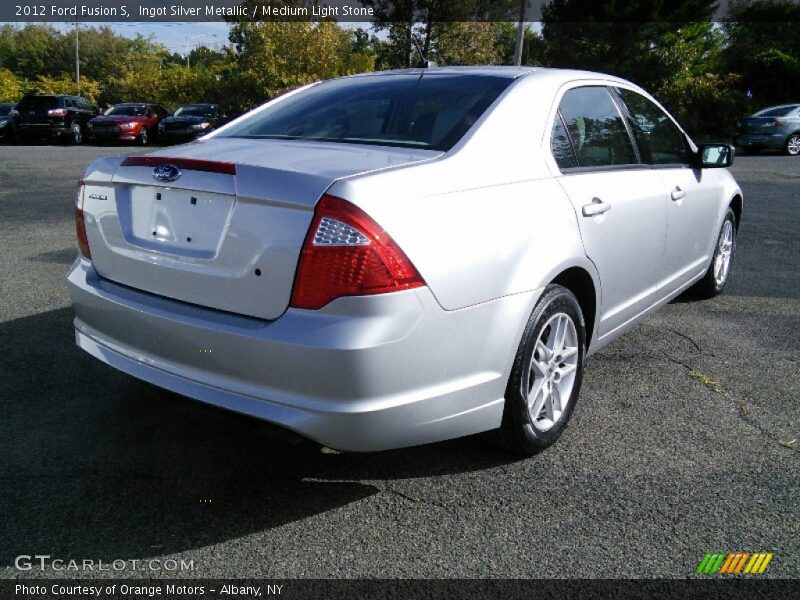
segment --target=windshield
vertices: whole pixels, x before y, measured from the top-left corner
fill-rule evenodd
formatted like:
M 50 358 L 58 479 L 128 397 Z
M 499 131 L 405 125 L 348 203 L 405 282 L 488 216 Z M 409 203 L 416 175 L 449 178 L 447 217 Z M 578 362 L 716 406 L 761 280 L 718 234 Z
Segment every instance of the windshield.
M 174 116 L 189 116 L 212 117 L 214 116 L 214 108 L 210 106 L 182 106 L 177 109 Z
M 105 111 L 104 115 L 109 116 L 144 116 L 146 109 L 146 105 L 117 105 L 119 106 L 114 106 Z
M 782 107 L 777 107 L 763 110 L 758 112 L 752 116 L 763 117 L 777 117 L 786 115 L 792 110 L 798 107 L 794 106 L 780 106 Z
M 13 104 L 0 104 L 0 116 L 5 116 L 9 115 L 14 106 Z
M 447 151 L 457 142 L 494 101 L 512 82 L 512 78 L 489 75 L 452 73 L 428 74 L 409 73 L 337 79 L 320 84 L 245 118 L 225 132 L 222 137 L 294 139 L 373 144 Z
M 24 98 L 19 102 L 18 109 L 20 112 L 25 111 L 38 111 L 47 110 L 56 107 L 58 103 L 57 97 L 51 96 L 29 96 Z

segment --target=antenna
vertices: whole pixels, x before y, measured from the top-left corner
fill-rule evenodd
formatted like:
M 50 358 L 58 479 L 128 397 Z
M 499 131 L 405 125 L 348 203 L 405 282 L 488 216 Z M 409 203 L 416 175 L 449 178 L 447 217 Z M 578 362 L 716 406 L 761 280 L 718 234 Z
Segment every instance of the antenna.
M 436 62 L 428 60 L 424 54 L 416 39 L 412 33 L 411 39 L 414 44 L 422 62 L 422 66 L 425 68 L 433 68 L 438 66 Z

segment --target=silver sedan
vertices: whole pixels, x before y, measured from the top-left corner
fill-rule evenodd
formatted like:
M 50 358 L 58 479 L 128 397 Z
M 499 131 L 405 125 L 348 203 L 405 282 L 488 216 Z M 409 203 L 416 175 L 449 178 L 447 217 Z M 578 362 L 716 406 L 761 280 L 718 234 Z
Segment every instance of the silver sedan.
M 90 354 L 125 373 L 198 400 L 260 418 L 339 450 L 370 451 L 426 443 L 485 431 L 512 451 L 531 454 L 556 441 L 578 400 L 586 357 L 632 328 L 646 316 L 686 290 L 707 298 L 721 293 L 729 280 L 742 210 L 742 192 L 726 169 L 734 155 L 727 144 L 696 146 L 657 101 L 629 81 L 595 73 L 539 68 L 441 68 L 375 73 L 322 82 L 285 94 L 194 143 L 145 155 L 103 158 L 91 164 L 82 179 L 75 207 L 80 253 L 68 275 L 77 344 Z

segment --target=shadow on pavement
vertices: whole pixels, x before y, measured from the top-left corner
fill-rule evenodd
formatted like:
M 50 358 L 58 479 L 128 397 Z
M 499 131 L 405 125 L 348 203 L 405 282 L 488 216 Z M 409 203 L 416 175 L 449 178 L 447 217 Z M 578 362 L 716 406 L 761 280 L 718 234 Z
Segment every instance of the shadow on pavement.
M 61 250 L 45 252 L 30 257 L 30 260 L 37 262 L 51 263 L 68 265 L 72 263 L 77 256 L 77 248 L 73 247 L 69 247 Z
M 478 470 L 510 462 L 515 458 L 471 438 L 410 449 L 362 455 L 326 453 L 312 443 L 292 445 L 265 438 L 261 422 L 211 408 L 157 389 L 115 371 L 74 348 L 70 308 L 64 308 L 0 324 L 0 372 L 4 373 L 0 409 L 3 415 L 0 424 L 0 564 L 11 565 L 18 554 L 49 554 L 54 557 L 105 559 L 158 556 L 225 541 L 319 515 L 381 492 L 371 480 L 399 479 Z

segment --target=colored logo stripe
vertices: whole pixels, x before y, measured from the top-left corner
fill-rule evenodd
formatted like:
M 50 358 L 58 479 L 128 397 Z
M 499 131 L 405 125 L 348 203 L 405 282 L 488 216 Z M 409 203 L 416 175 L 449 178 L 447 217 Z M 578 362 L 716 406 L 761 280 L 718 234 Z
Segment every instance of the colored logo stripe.
M 738 574 L 742 573 L 747 574 L 760 574 L 765 572 L 767 566 L 773 557 L 773 553 L 754 553 L 739 552 L 735 553 L 706 553 L 700 563 L 696 570 L 696 574 Z

